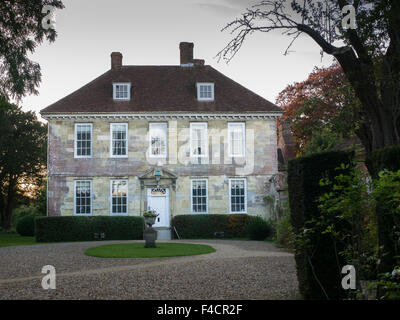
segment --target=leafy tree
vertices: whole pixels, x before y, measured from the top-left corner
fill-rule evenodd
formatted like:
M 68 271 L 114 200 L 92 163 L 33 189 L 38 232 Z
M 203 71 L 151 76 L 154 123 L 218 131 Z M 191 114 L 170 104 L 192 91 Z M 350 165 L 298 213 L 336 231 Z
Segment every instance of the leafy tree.
M 35 206 L 36 212 L 42 215 L 46 215 L 47 213 L 47 180 L 44 180 L 41 186 L 35 190 L 37 191 L 34 199 L 33 204 Z
M 37 94 L 37 88 L 41 80 L 41 73 L 39 64 L 34 62 L 28 58 L 28 54 L 34 52 L 36 47 L 46 39 L 52 43 L 55 39 L 57 35 L 55 30 L 51 28 L 43 29 L 42 22 L 47 13 L 42 13 L 42 10 L 45 5 L 50 5 L 58 9 L 65 8 L 60 0 L 2 0 L 0 3 L 0 95 L 12 98 L 19 99 L 26 94 Z
M 304 152 L 305 155 L 309 155 L 311 154 L 325 152 L 334 150 L 339 141 L 340 143 L 342 138 L 334 134 L 330 131 L 322 129 L 321 131 L 314 131 L 309 142 L 306 146 Z
M 317 152 L 330 150 L 340 139 L 353 137 L 356 133 L 360 140 L 365 138 L 365 133 L 363 122 L 363 115 L 360 111 L 358 100 L 355 98 L 353 90 L 346 80 L 344 73 L 339 65 L 335 64 L 327 68 L 315 68 L 314 70 L 305 81 L 288 85 L 279 95 L 276 101 L 277 104 L 284 108 L 285 112 L 281 120 L 289 119 L 296 144 L 296 150 L 298 154 L 309 153 L 313 151 Z
M 24 112 L 17 106 L 8 102 L 4 97 L 0 97 L 0 209 L 2 221 L 2 226 L 5 230 L 9 230 L 11 221 L 12 211 L 16 203 L 18 195 L 26 193 L 32 193 L 36 186 L 40 186 L 45 175 L 45 170 L 47 150 L 47 126 L 38 121 L 34 112 Z
M 321 47 L 321 52 L 334 56 L 340 65 L 361 104 L 361 110 L 365 115 L 365 125 L 368 132 L 363 142 L 368 160 L 370 151 L 391 145 L 400 144 L 400 1 L 386 0 L 353 0 L 352 4 L 355 10 L 357 21 L 356 29 L 344 29 L 342 25 L 343 16 L 342 11 L 350 2 L 346 0 L 268 0 L 261 3 L 249 9 L 238 18 L 227 25 L 223 30 L 230 30 L 234 35 L 233 39 L 219 52 L 219 57 L 228 61 L 239 51 L 247 36 L 255 32 L 262 32 L 267 33 L 273 30 L 281 30 L 284 34 L 289 35 L 292 39 L 285 53 L 288 53 L 291 45 L 303 33 L 312 38 Z

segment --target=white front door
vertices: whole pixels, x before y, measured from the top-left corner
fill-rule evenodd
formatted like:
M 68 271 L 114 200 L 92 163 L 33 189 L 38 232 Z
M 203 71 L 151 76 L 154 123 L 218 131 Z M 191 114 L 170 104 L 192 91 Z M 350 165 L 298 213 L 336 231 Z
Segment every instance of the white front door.
M 156 219 L 156 221 L 153 227 L 170 227 L 169 204 L 169 188 L 161 188 L 156 187 L 152 188 L 147 188 L 147 210 L 154 210 L 160 215 Z

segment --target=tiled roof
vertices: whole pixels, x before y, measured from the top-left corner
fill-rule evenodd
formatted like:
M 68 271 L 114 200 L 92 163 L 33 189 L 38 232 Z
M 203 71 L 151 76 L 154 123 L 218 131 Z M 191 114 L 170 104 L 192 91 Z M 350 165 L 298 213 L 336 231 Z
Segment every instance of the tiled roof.
M 41 110 L 41 114 L 62 113 L 117 113 L 122 112 L 126 113 L 147 112 L 186 112 L 190 113 L 213 112 L 241 113 L 252 112 L 276 112 L 281 113 L 282 109 L 232 80 L 208 65 L 202 66 L 197 65 L 192 67 L 172 66 L 123 66 L 117 69 L 111 69 L 81 88 L 51 105 Z M 112 82 L 131 82 L 131 101 L 113 101 Z M 215 99 L 211 102 L 197 101 L 196 82 L 213 82 L 215 89 Z

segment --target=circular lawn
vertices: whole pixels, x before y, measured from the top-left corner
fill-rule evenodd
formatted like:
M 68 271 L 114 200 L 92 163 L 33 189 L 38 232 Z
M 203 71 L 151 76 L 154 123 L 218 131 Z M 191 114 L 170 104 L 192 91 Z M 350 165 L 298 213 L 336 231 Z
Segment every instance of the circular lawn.
M 145 248 L 143 243 L 130 243 L 128 244 L 112 244 L 99 246 L 90 248 L 85 251 L 85 254 L 89 256 L 105 258 L 149 258 L 164 257 L 185 256 L 205 254 L 217 251 L 212 247 L 208 245 L 181 243 L 157 243 L 155 248 Z

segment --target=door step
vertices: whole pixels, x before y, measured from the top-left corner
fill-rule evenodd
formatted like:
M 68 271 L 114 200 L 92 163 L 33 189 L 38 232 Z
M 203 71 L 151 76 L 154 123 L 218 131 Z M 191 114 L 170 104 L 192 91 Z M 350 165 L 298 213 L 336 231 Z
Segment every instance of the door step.
M 157 240 L 170 240 L 172 239 L 171 234 L 171 229 L 166 227 L 154 227 L 154 228 L 157 232 Z

